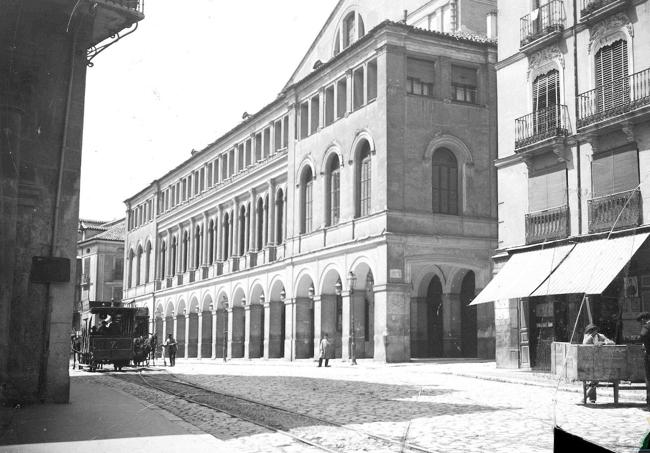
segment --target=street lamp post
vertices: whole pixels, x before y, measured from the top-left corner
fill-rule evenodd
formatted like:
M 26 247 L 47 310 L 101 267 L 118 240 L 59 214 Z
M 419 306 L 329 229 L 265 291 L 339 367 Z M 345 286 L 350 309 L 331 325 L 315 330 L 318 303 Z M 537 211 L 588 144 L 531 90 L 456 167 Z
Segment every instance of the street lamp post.
M 356 276 L 351 270 L 348 275 L 349 293 L 350 319 L 351 343 L 351 347 L 350 356 L 352 365 L 357 365 L 356 358 L 356 330 L 354 312 L 354 301 L 353 296 L 354 292 L 354 288 L 356 281 Z
M 226 297 L 224 294 L 223 300 L 223 304 L 225 315 L 224 329 L 223 350 L 223 361 L 226 362 L 227 360 L 227 350 L 228 328 L 228 302 Z

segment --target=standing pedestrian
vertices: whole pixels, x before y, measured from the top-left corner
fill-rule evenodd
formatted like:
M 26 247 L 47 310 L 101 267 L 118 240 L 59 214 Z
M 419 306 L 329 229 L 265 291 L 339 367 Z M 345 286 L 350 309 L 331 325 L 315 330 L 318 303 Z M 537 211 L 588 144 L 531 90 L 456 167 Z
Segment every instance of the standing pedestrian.
M 604 335 L 599 332 L 599 328 L 594 324 L 590 324 L 586 327 L 582 345 L 589 345 L 599 346 L 604 345 L 614 345 L 615 343 Z M 586 395 L 589 399 L 591 403 L 595 403 L 597 398 L 597 391 L 598 381 L 591 381 L 588 386 Z
M 167 338 L 164 344 L 165 349 L 170 362 L 171 367 L 175 366 L 175 359 L 177 351 L 177 343 L 172 334 L 170 333 Z
M 329 367 L 329 359 L 333 358 L 332 349 L 332 344 L 329 340 L 327 333 L 325 333 L 322 338 L 319 345 L 319 362 L 318 367 L 321 367 L 324 359 L 325 363 L 325 367 Z
M 636 319 L 640 322 L 641 327 L 640 338 L 644 346 L 644 356 L 646 391 L 646 409 L 650 411 L 650 313 L 646 312 L 641 312 Z

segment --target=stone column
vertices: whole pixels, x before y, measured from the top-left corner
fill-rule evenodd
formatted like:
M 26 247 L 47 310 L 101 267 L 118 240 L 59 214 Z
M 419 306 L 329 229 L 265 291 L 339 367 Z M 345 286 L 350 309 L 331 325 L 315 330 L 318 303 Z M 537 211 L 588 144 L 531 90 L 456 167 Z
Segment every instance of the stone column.
M 212 319 L 211 332 L 212 330 L 211 343 L 211 358 L 216 360 L 217 350 L 217 316 L 216 303 L 211 313 Z
M 320 295 L 318 295 L 313 297 L 313 305 L 314 327 L 314 339 L 313 343 L 314 347 L 314 357 L 318 357 L 319 353 L 319 344 L 323 333 L 322 326 L 322 299 Z
M 197 314 L 198 320 L 198 327 L 197 350 L 197 358 L 200 359 L 202 358 L 202 348 L 203 318 L 203 313 L 199 306 Z
M 174 339 L 177 339 L 178 327 L 178 315 L 177 315 L 173 312 L 172 311 L 173 325 L 173 335 Z
M 227 331 L 228 329 L 227 340 L 227 358 L 232 358 L 233 328 L 234 322 L 233 310 L 232 306 L 228 306 L 230 307 L 226 310 L 228 314 L 227 321 L 228 326 Z
M 185 325 L 185 329 L 184 336 L 185 340 L 184 349 L 184 358 L 187 359 L 189 358 L 189 344 L 190 322 L 190 314 L 187 309 L 184 311 Z
M 165 340 L 167 336 L 167 329 L 168 331 L 167 322 L 167 318 L 164 313 L 163 315 L 162 330 L 162 337 L 163 338 L 159 339 L 160 344 L 162 344 Z
M 264 308 L 260 303 L 252 303 L 247 306 L 247 323 L 246 327 L 247 337 L 247 348 L 248 354 L 247 358 L 258 358 L 262 357 L 263 353 L 261 346 L 262 334 L 261 330 L 263 326 L 261 322 L 261 315 Z
M 295 299 L 288 299 L 284 301 L 285 317 L 285 336 L 284 341 L 285 345 L 284 350 L 284 358 L 288 360 L 294 360 L 295 356 L 295 334 L 294 330 L 295 322 Z
M 352 333 L 351 324 L 351 296 L 349 291 L 344 291 L 342 294 L 342 316 L 343 320 L 342 325 L 342 359 L 347 360 L 351 359 L 351 331 Z
M 322 294 L 320 297 L 320 309 L 317 310 L 316 299 L 315 300 L 315 319 L 320 315 L 320 324 L 316 323 L 316 326 L 320 325 L 320 336 L 315 336 L 320 342 L 320 338 L 326 333 L 329 335 L 329 339 L 332 344 L 333 349 L 336 353 L 341 350 L 341 339 L 337 329 L 337 296 L 330 294 Z
M 373 288 L 374 300 L 374 359 L 378 361 L 391 362 L 401 362 L 408 361 L 411 355 L 410 346 L 410 307 L 411 303 L 410 286 L 406 284 L 389 283 L 391 284 L 375 284 Z
M 245 335 L 243 339 L 244 343 L 244 358 L 249 359 L 251 358 L 250 353 L 250 348 L 251 326 L 251 303 L 244 305 L 245 317 L 245 325 L 244 329 Z
M 270 353 L 272 348 L 270 344 L 271 342 L 271 302 L 269 301 L 264 303 L 263 307 L 264 313 L 264 327 L 263 325 L 264 333 L 264 349 L 261 356 L 267 359 L 271 357 Z

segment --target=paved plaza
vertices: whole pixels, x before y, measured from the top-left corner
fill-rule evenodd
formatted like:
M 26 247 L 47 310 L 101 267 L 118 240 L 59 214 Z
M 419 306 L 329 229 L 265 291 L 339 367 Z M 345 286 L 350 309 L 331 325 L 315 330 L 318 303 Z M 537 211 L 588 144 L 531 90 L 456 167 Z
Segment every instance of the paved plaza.
M 117 397 L 101 400 L 106 419 L 115 416 L 110 423 L 111 441 L 92 451 L 111 451 L 119 439 L 137 443 L 145 451 L 185 451 L 190 444 L 193 450 L 262 452 L 273 451 L 311 451 L 285 435 L 142 385 L 148 375 L 177 378 L 204 388 L 261 402 L 416 446 L 428 451 L 550 452 L 553 448 L 552 428 L 554 424 L 617 452 L 636 452 L 650 428 L 650 413 L 643 411 L 644 391 L 622 391 L 620 405 L 614 406 L 611 392 L 601 391 L 597 405 L 582 405 L 581 387 L 556 383 L 550 376 L 496 369 L 493 362 L 471 362 L 439 361 L 386 365 L 363 360 L 355 367 L 337 360 L 328 368 L 318 368 L 313 361 L 231 361 L 227 363 L 208 361 L 178 362 L 175 368 L 151 367 L 141 375 L 134 371 L 118 373 L 72 371 L 73 395 L 75 387 L 82 387 L 87 391 L 113 392 Z M 290 434 L 327 437 L 334 451 L 373 451 L 351 431 L 316 423 L 293 427 Z M 50 444 L 32 444 L 29 450 L 18 444 L 9 451 L 53 451 Z M 53 440 L 39 431 L 30 442 L 64 442 L 65 432 Z M 116 415 L 127 410 L 124 400 L 139 404 L 134 417 Z M 24 436 L 5 437 L 3 443 L 27 443 Z M 71 418 L 83 404 L 72 402 L 68 407 Z M 67 444 L 83 450 L 90 439 L 74 439 L 85 441 Z M 139 435 L 133 419 L 145 423 Z M 21 416 L 19 411 L 14 416 L 13 429 L 19 423 Z M 156 430 L 150 430 L 149 417 L 155 417 Z M 97 431 L 95 441 L 110 437 Z M 384 451 L 401 451 L 396 443 Z M 38 422 L 46 423 L 48 417 L 41 417 Z

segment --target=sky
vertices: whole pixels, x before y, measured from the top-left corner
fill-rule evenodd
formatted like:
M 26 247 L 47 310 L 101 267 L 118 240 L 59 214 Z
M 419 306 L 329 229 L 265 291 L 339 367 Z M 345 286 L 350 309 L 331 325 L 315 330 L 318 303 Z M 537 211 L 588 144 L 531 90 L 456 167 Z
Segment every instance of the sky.
M 80 218 L 110 220 L 125 217 L 124 201 L 191 156 L 192 149 L 200 150 L 239 123 L 244 112 L 254 113 L 274 99 L 286 83 L 329 16 L 338 0 L 174 0 L 146 0 L 145 17 L 136 31 L 98 55 L 87 73 L 80 202 Z

